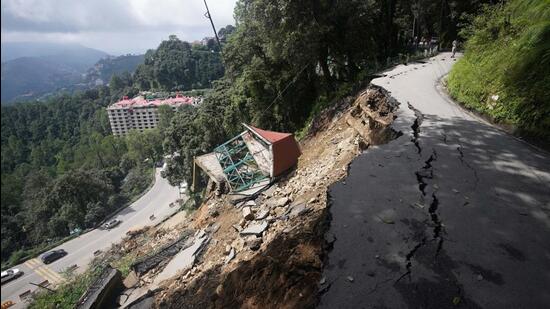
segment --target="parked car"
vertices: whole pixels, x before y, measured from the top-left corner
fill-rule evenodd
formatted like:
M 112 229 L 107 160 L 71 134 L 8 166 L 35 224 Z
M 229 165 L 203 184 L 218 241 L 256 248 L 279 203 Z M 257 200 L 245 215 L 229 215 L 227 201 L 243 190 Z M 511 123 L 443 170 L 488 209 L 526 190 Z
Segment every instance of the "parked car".
M 53 262 L 67 255 L 68 253 L 63 249 L 59 249 L 57 250 L 53 250 L 45 253 L 40 257 L 42 261 L 44 264 L 48 264 Z
M 121 222 L 120 220 L 116 219 L 115 219 L 108 222 L 103 225 L 103 228 L 108 230 L 113 228 L 120 224 Z
M 15 279 L 23 275 L 23 272 L 18 269 L 14 268 L 16 269 L 11 269 L 4 271 L 1 272 L 1 284 L 3 284 Z

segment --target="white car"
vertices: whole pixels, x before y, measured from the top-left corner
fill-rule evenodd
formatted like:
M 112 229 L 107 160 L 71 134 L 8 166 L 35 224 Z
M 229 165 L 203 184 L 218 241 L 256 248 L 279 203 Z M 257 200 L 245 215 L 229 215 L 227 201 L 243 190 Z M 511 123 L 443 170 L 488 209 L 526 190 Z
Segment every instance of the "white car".
M 23 272 L 18 269 L 8 269 L 10 270 L 2 271 L 1 274 L 1 284 L 3 284 L 19 277 L 24 274 L 23 273 Z
M 104 229 L 109 230 L 115 227 L 121 223 L 121 221 L 117 219 L 114 219 L 104 224 L 103 227 Z

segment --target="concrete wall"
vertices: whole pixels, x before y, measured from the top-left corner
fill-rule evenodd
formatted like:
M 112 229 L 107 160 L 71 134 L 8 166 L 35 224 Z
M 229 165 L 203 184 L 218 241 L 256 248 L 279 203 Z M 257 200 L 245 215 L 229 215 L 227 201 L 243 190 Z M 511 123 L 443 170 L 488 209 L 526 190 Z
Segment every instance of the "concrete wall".
M 113 308 L 116 306 L 116 299 L 123 289 L 121 272 L 115 269 L 107 267 L 96 281 L 90 287 L 79 301 L 76 306 L 77 309 L 90 309 Z

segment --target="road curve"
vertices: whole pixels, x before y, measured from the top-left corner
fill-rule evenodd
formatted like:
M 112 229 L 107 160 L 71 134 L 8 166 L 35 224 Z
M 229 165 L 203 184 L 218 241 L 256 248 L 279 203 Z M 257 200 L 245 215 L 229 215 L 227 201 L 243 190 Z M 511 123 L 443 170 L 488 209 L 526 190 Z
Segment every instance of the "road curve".
M 324 270 L 327 287 L 320 300 L 319 308 L 547 308 L 550 303 L 550 166 L 550 155 L 498 129 L 457 106 L 440 88 L 440 78 L 448 73 L 455 61 L 446 52 L 425 62 L 398 66 L 372 82 L 387 89 L 400 105 L 393 127 L 404 134 L 387 144 L 370 148 L 352 162 L 348 178 L 330 187 L 332 221 L 329 230 L 330 239 L 336 239 Z
M 60 282 L 63 278 L 58 274 L 72 265 L 78 265 L 78 271 L 84 271 L 93 258 L 95 250 L 106 250 L 114 243 L 119 242 L 129 229 L 155 224 L 177 211 L 179 207 L 172 207 L 168 206 L 179 197 L 178 188 L 170 185 L 166 179 L 160 177 L 160 169 L 156 169 L 155 174 L 155 182 L 151 189 L 135 202 L 118 213 L 114 218 L 121 220 L 121 224 L 110 230 L 95 229 L 67 242 L 53 249 L 66 249 L 68 255 L 48 265 L 42 264 L 37 257 L 14 267 L 24 271 L 24 276 L 1 286 L 1 301 L 13 300 L 17 305 L 11 308 L 21 308 L 25 306 L 18 296 L 26 291 L 34 291 L 37 287 L 29 283 L 41 283 L 45 280 L 52 282 Z M 149 219 L 154 214 L 155 220 Z

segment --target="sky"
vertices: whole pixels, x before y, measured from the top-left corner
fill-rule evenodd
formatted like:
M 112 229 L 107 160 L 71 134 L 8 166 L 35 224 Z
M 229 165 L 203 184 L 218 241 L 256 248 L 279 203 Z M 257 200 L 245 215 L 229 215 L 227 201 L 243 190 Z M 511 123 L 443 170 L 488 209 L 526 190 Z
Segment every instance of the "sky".
M 177 35 L 180 39 L 188 41 L 200 40 L 204 37 L 213 35 L 210 23 L 204 15 L 206 11 L 203 0 L 1 0 L 1 42 L 62 42 L 77 43 L 116 55 L 131 53 L 142 53 L 151 48 L 156 48 L 160 42 L 171 34 Z M 217 30 L 229 24 L 234 24 L 233 11 L 236 0 L 207 0 L 209 8 Z

